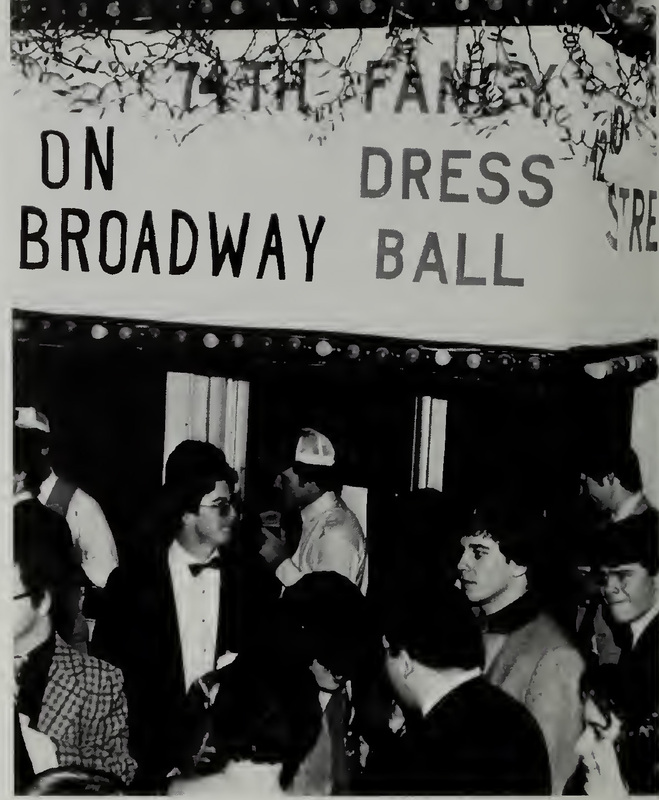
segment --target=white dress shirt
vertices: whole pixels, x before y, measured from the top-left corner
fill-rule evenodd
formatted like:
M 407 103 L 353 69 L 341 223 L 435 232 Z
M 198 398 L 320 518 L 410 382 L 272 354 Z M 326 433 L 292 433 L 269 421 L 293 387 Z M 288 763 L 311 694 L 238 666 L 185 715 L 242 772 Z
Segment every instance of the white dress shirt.
M 105 587 L 109 575 L 118 565 L 117 551 L 114 539 L 102 510 L 97 502 L 85 492 L 78 488 L 73 495 L 65 518 L 71 531 L 73 542 L 79 547 L 82 554 L 82 568 L 93 585 L 99 588 Z M 38 499 L 42 504 L 46 504 L 58 479 L 53 471 L 41 485 Z
M 219 618 L 220 590 L 220 570 L 212 568 L 203 570 L 194 577 L 190 570 L 190 565 L 199 563 L 199 559 L 190 554 L 175 540 L 170 547 L 168 559 L 175 599 L 184 671 L 186 690 L 198 679 L 215 668 L 215 656 Z

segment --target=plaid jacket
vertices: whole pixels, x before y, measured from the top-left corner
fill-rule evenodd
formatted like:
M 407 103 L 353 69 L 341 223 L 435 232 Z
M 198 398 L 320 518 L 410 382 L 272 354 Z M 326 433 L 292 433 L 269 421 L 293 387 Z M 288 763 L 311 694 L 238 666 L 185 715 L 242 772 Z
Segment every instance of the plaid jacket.
M 127 784 L 131 782 L 137 766 L 128 749 L 127 705 L 123 689 L 123 676 L 120 670 L 99 659 L 79 653 L 58 638 L 39 717 L 38 729 L 49 736 L 55 745 L 60 766 L 78 766 L 112 773 Z

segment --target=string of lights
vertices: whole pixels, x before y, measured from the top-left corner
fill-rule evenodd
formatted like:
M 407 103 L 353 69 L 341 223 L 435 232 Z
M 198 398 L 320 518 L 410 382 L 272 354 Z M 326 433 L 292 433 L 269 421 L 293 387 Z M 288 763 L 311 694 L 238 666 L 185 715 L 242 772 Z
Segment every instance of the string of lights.
M 552 350 L 419 341 L 395 338 L 298 331 L 187 325 L 51 315 L 16 311 L 13 322 L 15 343 L 64 347 L 85 343 L 100 349 L 130 347 L 164 350 L 184 347 L 213 359 L 266 360 L 274 364 L 293 363 L 317 367 L 325 365 L 346 366 L 350 364 L 443 377 L 485 379 L 586 380 L 592 382 L 613 381 L 637 385 L 657 376 L 657 342 L 651 339 L 605 347 L 583 347 Z

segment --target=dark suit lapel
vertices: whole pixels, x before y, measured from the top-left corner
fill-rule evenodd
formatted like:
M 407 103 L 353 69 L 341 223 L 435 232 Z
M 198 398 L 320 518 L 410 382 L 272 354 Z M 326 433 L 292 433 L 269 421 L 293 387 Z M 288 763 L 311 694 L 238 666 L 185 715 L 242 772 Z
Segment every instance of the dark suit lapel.
M 659 649 L 659 615 L 656 615 L 649 624 L 640 636 L 635 648 L 636 652 L 640 654 L 644 657 L 657 658 L 657 653 Z
M 158 560 L 156 565 L 154 586 L 150 587 L 145 587 L 147 591 L 151 590 L 153 594 L 154 605 L 152 612 L 153 631 L 159 644 L 158 651 L 167 655 L 166 663 L 161 666 L 166 670 L 168 681 L 173 690 L 179 691 L 181 697 L 185 695 L 185 680 L 183 666 L 181 641 L 174 593 L 168 559 L 168 549 L 163 549 L 158 555 Z

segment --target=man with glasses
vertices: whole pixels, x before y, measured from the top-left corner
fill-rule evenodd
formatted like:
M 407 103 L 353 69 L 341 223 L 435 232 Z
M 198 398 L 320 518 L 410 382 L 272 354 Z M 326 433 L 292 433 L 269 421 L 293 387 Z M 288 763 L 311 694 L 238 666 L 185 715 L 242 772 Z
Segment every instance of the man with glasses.
M 185 441 L 178 445 L 168 458 L 162 495 L 152 515 L 153 535 L 113 573 L 108 583 L 107 614 L 97 622 L 93 652 L 122 668 L 126 679 L 132 748 L 139 765 L 138 779 L 142 787 L 152 789 L 174 769 L 195 716 L 189 692 L 203 676 L 215 670 L 219 658 L 238 651 L 246 617 L 242 577 L 230 549 L 238 516 L 235 491 L 237 476 L 220 449 L 207 442 Z
M 71 585 L 77 584 L 79 567 L 73 555 L 69 532 L 61 518 L 33 498 L 15 501 L 13 521 L 13 595 L 12 622 L 14 646 L 15 704 L 14 750 L 15 756 L 15 793 L 24 793 L 33 783 L 36 775 L 55 768 L 73 766 L 110 773 L 126 784 L 130 783 L 136 766 L 128 751 L 128 729 L 126 723 L 126 703 L 121 672 L 108 664 L 74 650 L 57 634 L 62 618 L 67 619 L 67 600 Z
M 659 789 L 659 738 L 657 734 L 659 715 L 659 693 L 657 689 L 657 676 L 659 672 L 659 533 L 657 511 L 650 510 L 610 525 L 601 536 L 598 562 L 602 592 L 612 618 L 619 629 L 615 633 L 622 650 L 617 666 L 621 679 L 628 690 L 627 726 L 633 740 L 629 756 L 632 760 L 626 772 L 633 777 L 634 786 L 629 785 L 632 793 L 656 793 Z

